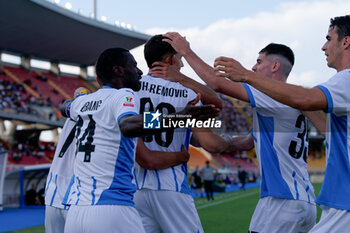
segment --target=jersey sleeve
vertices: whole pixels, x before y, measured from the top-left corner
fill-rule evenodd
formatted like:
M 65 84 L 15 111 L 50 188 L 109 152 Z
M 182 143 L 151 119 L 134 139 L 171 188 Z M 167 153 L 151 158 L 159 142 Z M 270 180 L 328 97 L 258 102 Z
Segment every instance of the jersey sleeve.
M 117 119 L 118 124 L 119 124 L 119 120 L 124 116 L 129 115 L 137 115 L 138 113 L 139 106 L 138 105 L 139 103 L 138 98 L 134 93 L 134 92 L 128 89 L 120 89 L 120 91 L 119 95 L 115 97 L 115 105 L 117 105 L 113 108 L 114 110 L 114 114 Z
M 349 110 L 350 106 L 350 92 L 346 91 L 344 91 L 343 87 L 349 87 L 350 85 L 350 72 L 349 70 L 345 72 L 340 72 L 338 73 L 329 80 L 326 82 L 316 87 L 320 88 L 326 97 L 327 101 L 327 107 L 326 112 L 331 113 L 340 114 L 344 114 Z
M 73 100 L 73 101 L 67 104 L 66 109 L 66 113 L 69 118 L 74 121 L 77 121 L 77 111 L 75 111 L 75 107 L 73 106 L 76 106 L 77 101 Z
M 273 99 L 267 95 L 258 90 L 251 86 L 245 83 L 243 83 L 243 85 L 248 95 L 250 103 L 253 108 L 255 108 L 259 109 L 259 112 L 266 112 L 266 113 L 270 112 L 270 113 L 274 112 L 278 112 L 286 105 L 284 105 Z
M 76 97 L 75 99 L 71 100 L 67 100 L 65 101 L 70 101 L 67 105 L 65 110 L 66 114 L 71 120 L 76 121 L 77 121 L 77 111 L 73 111 L 75 110 L 75 106 L 74 108 L 73 104 L 74 103 L 77 103 L 76 99 L 79 97 L 87 95 L 86 93 L 79 93 Z M 77 104 L 74 104 L 75 105 Z

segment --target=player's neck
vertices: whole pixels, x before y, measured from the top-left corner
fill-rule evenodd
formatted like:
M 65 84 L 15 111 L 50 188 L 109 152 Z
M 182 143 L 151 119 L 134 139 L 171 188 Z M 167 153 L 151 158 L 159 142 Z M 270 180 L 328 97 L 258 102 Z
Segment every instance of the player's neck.
M 152 75 L 148 73 L 147 76 L 154 78 L 160 78 L 162 77 L 152 76 Z

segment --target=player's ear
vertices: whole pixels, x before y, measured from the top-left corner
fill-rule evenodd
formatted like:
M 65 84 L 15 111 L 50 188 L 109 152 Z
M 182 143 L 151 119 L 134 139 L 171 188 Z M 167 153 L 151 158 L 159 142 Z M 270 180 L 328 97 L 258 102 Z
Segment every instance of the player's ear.
M 117 75 L 118 76 L 123 76 L 124 74 L 124 68 L 121 66 L 115 65 L 113 68 L 113 73 Z
M 345 49 L 349 49 L 350 47 L 350 36 L 345 36 L 343 40 L 343 44 L 345 48 Z
M 274 61 L 272 68 L 272 72 L 275 72 L 279 70 L 281 65 L 280 61 L 276 60 L 278 61 Z
M 163 60 L 164 63 L 172 65 L 174 64 L 174 60 L 173 55 L 166 55 Z

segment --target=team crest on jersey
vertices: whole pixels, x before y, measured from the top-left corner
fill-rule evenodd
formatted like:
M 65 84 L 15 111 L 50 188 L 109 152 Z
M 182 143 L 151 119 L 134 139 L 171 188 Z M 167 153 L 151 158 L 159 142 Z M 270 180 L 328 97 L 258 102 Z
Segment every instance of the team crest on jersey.
M 129 97 L 125 97 L 126 100 L 127 101 L 123 103 L 123 106 L 132 107 L 134 107 L 134 105 L 132 101 L 134 99 L 132 97 L 128 96 Z
M 156 112 L 144 112 L 143 115 L 143 128 L 146 129 L 160 129 L 161 127 L 161 117 L 160 119 L 161 114 L 158 109 Z

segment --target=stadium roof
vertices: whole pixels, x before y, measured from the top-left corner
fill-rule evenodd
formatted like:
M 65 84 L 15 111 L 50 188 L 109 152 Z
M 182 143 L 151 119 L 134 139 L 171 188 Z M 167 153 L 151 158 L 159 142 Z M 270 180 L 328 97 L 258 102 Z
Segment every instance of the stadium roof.
M 0 18 L 0 49 L 5 51 L 12 52 L 23 55 L 29 55 L 34 58 L 43 59 L 51 61 L 58 61 L 76 65 L 93 65 L 99 54 L 105 49 L 111 47 L 122 47 L 130 50 L 144 43 L 150 36 L 111 25 L 88 18 L 75 13 L 44 0 L 0 0 L 0 7 L 1 11 Z

